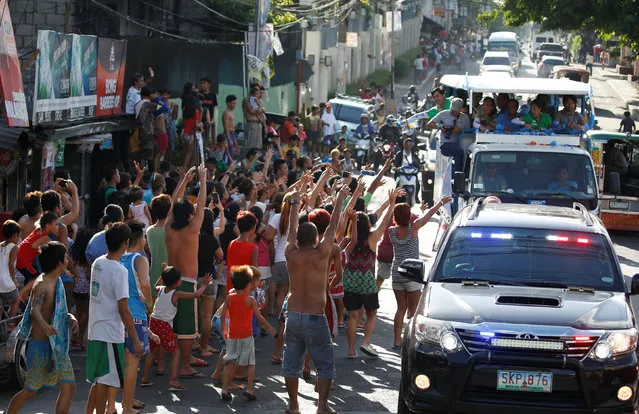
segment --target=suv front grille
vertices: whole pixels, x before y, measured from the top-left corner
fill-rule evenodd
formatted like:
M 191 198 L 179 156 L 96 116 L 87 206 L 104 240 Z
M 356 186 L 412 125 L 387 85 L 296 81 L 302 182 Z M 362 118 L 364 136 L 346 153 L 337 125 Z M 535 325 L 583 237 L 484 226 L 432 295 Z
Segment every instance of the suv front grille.
M 469 352 L 474 353 L 485 351 L 493 351 L 522 353 L 544 355 L 564 355 L 569 358 L 581 359 L 587 355 L 599 338 L 598 336 L 570 337 L 546 336 L 540 336 L 532 338 L 528 335 L 520 335 L 509 333 L 484 333 L 479 331 L 462 329 L 455 329 L 458 335 Z M 491 344 L 492 339 L 498 339 L 495 344 Z

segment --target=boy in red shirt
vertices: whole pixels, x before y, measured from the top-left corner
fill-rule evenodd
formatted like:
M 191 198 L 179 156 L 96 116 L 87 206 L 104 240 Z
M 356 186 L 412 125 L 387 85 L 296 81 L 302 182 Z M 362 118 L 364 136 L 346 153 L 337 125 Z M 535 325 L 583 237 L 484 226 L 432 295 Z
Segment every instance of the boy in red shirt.
M 252 324 L 253 314 L 257 317 L 260 324 L 268 330 L 271 335 L 275 336 L 276 331 L 260 313 L 256 300 L 249 294 L 260 280 L 254 282 L 252 269 L 248 266 L 243 266 L 236 266 L 231 269 L 232 276 L 231 280 L 235 291 L 227 296 L 220 315 L 226 315 L 228 311 L 229 327 L 228 333 L 224 322 L 222 326 L 223 336 L 226 342 L 226 354 L 224 358 L 225 370 L 221 398 L 225 401 L 233 400 L 229 390 L 237 366 L 247 366 L 247 389 L 242 393 L 248 400 L 257 400 L 254 390 L 255 364 L 255 351 Z
M 226 266 L 227 270 L 226 281 L 226 290 L 227 294 L 233 288 L 231 280 L 231 271 L 232 267 L 237 266 L 248 265 L 257 267 L 258 249 L 257 245 L 252 242 L 256 227 L 257 219 L 251 212 L 243 211 L 237 215 L 237 225 L 240 232 L 240 236 L 229 244 L 227 252 Z
M 51 241 L 50 235 L 56 234 L 58 230 L 57 222 L 59 217 L 51 212 L 46 212 L 41 217 L 39 221 L 39 225 L 20 243 L 16 263 L 16 269 L 25 277 L 24 284 L 25 286 L 21 292 L 21 297 L 28 297 L 34 280 L 38 277 L 39 273 L 34 266 L 34 262 L 39 253 L 39 248 L 46 243 Z

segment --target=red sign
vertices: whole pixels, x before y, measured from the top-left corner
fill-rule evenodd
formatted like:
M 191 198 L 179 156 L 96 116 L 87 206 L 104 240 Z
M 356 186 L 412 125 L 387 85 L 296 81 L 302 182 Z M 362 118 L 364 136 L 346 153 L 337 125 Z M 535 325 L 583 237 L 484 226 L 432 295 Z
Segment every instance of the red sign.
M 0 35 L 0 80 L 2 96 L 4 101 L 5 113 L 8 125 L 12 127 L 29 127 L 29 121 L 20 67 L 8 4 L 7 0 L 0 0 L 1 20 L 2 29 Z
M 602 212 L 601 217 L 602 221 L 607 229 L 612 230 L 639 231 L 639 214 L 624 214 L 616 213 Z
M 102 116 L 122 113 L 122 101 L 126 61 L 126 55 L 127 45 L 125 40 L 118 40 L 106 38 L 98 38 L 97 86 L 97 108 L 96 112 L 97 116 Z

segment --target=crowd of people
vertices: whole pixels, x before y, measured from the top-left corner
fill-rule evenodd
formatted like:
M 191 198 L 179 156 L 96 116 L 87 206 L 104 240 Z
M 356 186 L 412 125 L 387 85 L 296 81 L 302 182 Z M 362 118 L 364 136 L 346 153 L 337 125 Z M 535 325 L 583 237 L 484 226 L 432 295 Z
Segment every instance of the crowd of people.
M 152 387 L 155 375 L 170 375 L 169 390 L 176 393 L 186 389 L 179 379 L 208 377 L 199 370 L 208 365 L 207 359 L 219 354 L 211 380 L 220 387 L 221 400 L 230 403 L 236 390 L 249 400 L 255 400 L 255 339 L 271 335 L 276 346 L 271 361 L 280 364 L 290 399 L 287 413 L 298 413 L 298 377 L 310 378 L 310 360 L 316 371 L 319 413 L 333 412 L 328 405 L 328 394 L 336 374 L 333 341 L 338 331 L 345 328 L 349 358 L 358 358 L 358 350 L 372 358 L 379 354 L 371 339 L 379 306 L 378 293 L 384 280 L 391 279 L 397 302 L 393 341 L 380 346 L 399 349 L 404 319 L 414 313 L 422 286 L 408 281 L 397 272 L 402 259 L 419 257 L 418 231 L 450 197 L 445 197 L 430 209 L 423 205 L 421 218 L 412 214 L 401 190 L 390 191 L 383 204 L 373 209 L 370 198 L 381 188 L 393 162 L 389 159 L 367 188 L 362 177 L 355 179 L 349 152 L 342 139 L 330 144 L 331 162 L 320 162 L 301 154 L 300 127 L 293 112 L 279 131 L 264 132 L 263 111 L 257 110 L 258 127 L 241 163 L 231 135 L 221 134 L 199 168 L 173 167 L 168 157 L 154 159 L 161 142 L 154 130 L 152 146 L 146 146 L 151 135 L 140 125 L 138 136 L 150 169 L 134 161 L 133 175 L 114 167 L 105 169 L 99 197 L 105 206 L 96 231 L 77 225 L 81 205 L 77 188 L 66 172 L 56 171 L 54 189 L 25 195 L 24 211 L 2 225 L 5 241 L 0 247 L 0 286 L 8 288 L 0 296 L 13 315 L 24 309 L 18 335 L 28 341 L 25 388 L 13 397 L 6 412 L 15 413 L 43 387 L 60 386 L 56 412 L 68 412 L 75 389 L 75 372 L 68 351 L 86 350 L 86 379 L 92 383 L 85 412 L 112 413 L 121 388 L 124 413 L 137 413 L 145 404 L 135 398 L 136 387 Z M 330 106 L 312 108 L 307 131 L 314 146 L 306 145 L 307 155 L 328 136 L 324 114 L 330 114 Z M 141 86 L 138 118 L 152 117 L 154 122 L 172 110 L 155 115 L 146 98 L 157 99 Z M 236 99 L 228 96 L 224 123 L 231 125 Z M 198 103 L 183 102 L 183 107 L 196 106 L 194 132 L 202 128 Z M 358 347 L 355 332 L 362 327 L 365 335 Z M 236 384 L 238 378 L 247 379 L 246 388 Z M 252 106 L 250 98 L 242 106 Z

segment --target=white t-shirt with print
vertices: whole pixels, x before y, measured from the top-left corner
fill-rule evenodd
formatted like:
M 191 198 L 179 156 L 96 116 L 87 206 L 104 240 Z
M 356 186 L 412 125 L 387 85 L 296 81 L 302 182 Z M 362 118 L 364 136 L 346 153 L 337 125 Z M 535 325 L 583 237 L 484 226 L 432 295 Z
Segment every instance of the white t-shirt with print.
M 128 114 L 135 114 L 135 106 L 141 99 L 140 89 L 138 91 L 135 87 L 131 86 L 127 92 L 125 112 Z
M 16 245 L 12 243 L 9 243 L 5 246 L 0 245 L 0 293 L 7 293 L 16 290 L 16 287 L 12 279 L 9 271 L 10 259 L 10 254 L 12 250 Z
M 282 262 L 286 262 L 285 252 L 288 235 L 287 233 L 280 236 L 279 228 L 280 224 L 281 214 L 279 213 L 273 216 L 269 221 L 269 226 L 274 228 L 276 230 L 276 234 L 274 240 L 275 254 L 274 261 L 275 263 Z
M 88 331 L 88 339 L 112 343 L 124 343 L 125 328 L 118 311 L 118 301 L 129 296 L 128 273 L 125 267 L 117 261 L 108 259 L 105 255 L 95 260 L 92 266 L 91 276 Z
M 329 125 L 323 127 L 324 136 L 327 136 L 334 135 L 336 131 L 336 123 L 337 121 L 335 117 L 332 112 L 330 113 L 326 112 L 321 116 L 321 121 Z

